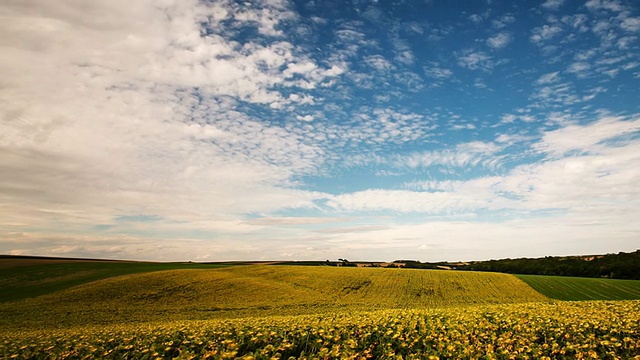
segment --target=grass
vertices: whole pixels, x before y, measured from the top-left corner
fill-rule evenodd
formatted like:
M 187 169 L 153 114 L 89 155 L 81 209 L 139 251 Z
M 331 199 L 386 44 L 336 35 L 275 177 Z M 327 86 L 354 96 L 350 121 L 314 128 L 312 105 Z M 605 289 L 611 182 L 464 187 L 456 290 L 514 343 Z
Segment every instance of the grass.
M 94 282 L 23 301 L 0 304 L 0 327 L 33 326 L 68 326 L 133 322 L 185 320 L 273 315 L 290 315 L 378 309 L 419 309 L 469 305 L 515 303 L 549 300 L 512 275 L 476 272 L 292 266 L 236 266 L 210 270 L 196 269 L 163 271 L 123 276 Z
M 225 265 L 216 264 L 129 262 L 123 261 L 104 261 L 60 259 L 0 258 L 0 303 L 35 297 L 67 289 L 76 286 L 100 280 L 118 276 L 140 273 L 166 270 L 203 268 L 217 268 Z
M 522 280 L 528 284 L 534 289 L 550 298 L 561 300 L 629 300 L 640 299 L 640 280 L 626 280 L 610 279 L 590 278 L 568 277 L 532 275 L 516 275 Z

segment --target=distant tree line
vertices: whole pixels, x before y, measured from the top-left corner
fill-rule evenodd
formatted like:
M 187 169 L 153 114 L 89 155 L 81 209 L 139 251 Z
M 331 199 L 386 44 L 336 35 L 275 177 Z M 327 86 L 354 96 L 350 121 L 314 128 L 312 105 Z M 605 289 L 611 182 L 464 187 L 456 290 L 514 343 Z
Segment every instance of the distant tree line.
M 400 268 L 423 269 L 439 269 L 438 266 L 439 265 L 443 263 L 431 263 L 427 262 L 423 263 L 419 261 L 413 260 L 397 260 L 392 263 L 397 265 L 394 266 Z
M 337 261 L 297 261 L 279 262 L 280 265 L 334 266 L 355 267 L 359 264 L 369 267 L 403 268 L 414 269 L 461 270 L 497 272 L 516 274 L 525 274 L 607 278 L 618 279 L 631 279 L 640 280 L 640 249 L 634 252 L 602 255 L 532 258 L 505 259 L 484 261 L 462 262 L 422 262 L 415 260 L 396 260 L 392 263 L 368 262 L 353 262 L 342 258 Z
M 640 250 L 630 253 L 624 253 L 589 256 L 554 257 L 505 259 L 473 262 L 467 265 L 456 267 L 461 270 L 486 271 L 519 274 L 552 275 L 559 276 L 594 277 L 622 279 L 633 279 L 640 280 Z

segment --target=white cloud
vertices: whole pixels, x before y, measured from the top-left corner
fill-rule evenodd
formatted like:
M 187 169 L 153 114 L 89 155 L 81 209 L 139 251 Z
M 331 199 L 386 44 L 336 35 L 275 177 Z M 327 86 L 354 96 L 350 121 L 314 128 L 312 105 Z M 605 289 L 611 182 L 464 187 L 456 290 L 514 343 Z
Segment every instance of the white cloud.
M 561 82 L 559 83 L 547 84 L 536 90 L 531 96 L 532 99 L 540 101 L 539 106 L 550 106 L 555 107 L 561 105 L 570 106 L 575 104 L 581 102 L 580 96 L 576 92 L 571 82 Z
M 559 72 L 551 72 L 553 73 L 548 73 L 541 76 L 536 80 L 536 84 L 538 85 L 542 85 L 549 84 L 557 82 L 561 79 L 559 75 Z
M 518 119 L 518 116 L 514 114 L 504 114 L 501 118 L 500 122 L 503 123 L 511 123 L 516 122 L 514 121 Z
M 501 29 L 506 27 L 510 24 L 515 22 L 515 20 L 516 20 L 514 16 L 510 14 L 505 14 L 499 18 L 492 21 L 492 27 L 495 29 Z
M 382 72 L 387 72 L 394 69 L 395 67 L 387 60 L 382 56 L 380 55 L 373 55 L 365 57 L 364 61 L 370 66 L 376 70 Z
M 606 146 L 601 143 L 610 140 L 614 140 L 619 137 L 635 133 L 640 131 L 640 119 L 627 120 L 622 118 L 614 117 L 606 117 L 587 125 L 570 125 L 553 131 L 547 132 L 543 135 L 542 140 L 536 147 L 539 150 L 555 156 L 561 156 L 567 153 L 577 151 L 582 153 L 587 152 L 601 152 Z
M 477 142 L 470 142 L 457 145 L 455 149 L 419 152 L 411 154 L 394 157 L 393 162 L 396 166 L 404 166 L 410 168 L 421 168 L 442 165 L 447 167 L 462 168 L 477 166 L 496 167 L 497 157 L 490 156 L 500 151 L 501 147 L 493 143 Z
M 495 35 L 487 39 L 487 43 L 491 48 L 495 49 L 499 49 L 503 48 L 509 44 L 512 40 L 512 36 L 509 33 L 503 32 Z
M 537 43 L 541 43 L 554 37 L 559 34 L 562 30 L 561 26 L 555 25 L 544 25 L 541 27 L 537 27 L 533 29 L 533 33 L 530 38 L 532 42 Z
M 349 218 L 323 217 L 261 217 L 259 218 L 251 219 L 244 222 L 244 224 L 252 225 L 257 226 L 289 226 L 312 225 L 321 224 L 336 223 L 345 222 L 350 220 Z
M 474 209 L 486 206 L 485 199 L 457 194 L 438 192 L 421 192 L 402 190 L 367 190 L 358 192 L 340 195 L 334 197 L 328 201 L 327 205 L 341 211 L 350 212 L 391 211 L 405 213 L 415 212 L 428 213 L 439 213 L 443 211 L 451 211 L 463 209 Z
M 405 154 L 385 155 L 374 155 L 370 154 L 359 156 L 354 156 L 349 159 L 350 163 L 354 166 L 358 166 L 374 164 L 379 165 L 386 165 L 398 169 L 416 169 L 427 168 L 435 166 L 441 166 L 450 170 L 462 169 L 479 166 L 495 169 L 499 164 L 501 157 L 494 155 L 503 149 L 503 147 L 491 142 L 485 142 L 475 141 L 473 142 L 461 143 L 453 147 L 440 150 L 422 151 Z
M 531 115 L 521 114 L 505 114 L 501 116 L 500 124 L 504 124 L 513 123 L 517 120 L 524 122 L 528 122 L 530 123 L 535 121 L 536 119 L 535 117 Z
M 261 104 L 297 102 L 311 105 L 314 99 L 301 91 L 298 98 L 285 98 L 277 87 L 296 88 L 301 80 L 312 86 L 342 73 L 340 66 L 321 67 L 281 38 L 276 22 L 293 18 L 282 4 L 265 4 L 262 9 L 237 8 L 224 1 L 208 4 L 193 1 L 167 2 L 162 6 L 153 1 L 90 3 L 80 6 L 71 0 L 53 3 L 3 4 L 3 12 L 11 14 L 0 23 L 3 36 L 1 74 L 4 83 L 0 93 L 3 102 L 0 126 L 0 165 L 3 208 L 0 212 L 3 230 L 20 229 L 37 233 L 45 228 L 53 232 L 91 232 L 96 223 L 129 231 L 134 224 L 119 224 L 118 217 L 133 214 L 160 216 L 169 234 L 190 224 L 192 230 L 227 233 L 243 229 L 232 221 L 246 212 L 267 212 L 289 207 L 312 206 L 318 194 L 295 189 L 292 176 L 315 172 L 326 153 L 312 138 L 253 118 L 236 110 L 239 101 Z M 224 37 L 219 21 L 233 17 L 233 26 L 254 26 L 267 37 L 258 42 L 237 43 Z M 158 226 L 137 224 L 147 232 Z M 203 25 L 213 31 L 203 37 Z
M 640 216 L 640 210 L 633 200 L 640 196 L 640 189 L 636 185 L 640 179 L 640 169 L 636 165 L 640 159 L 640 142 L 630 135 L 640 133 L 640 119 L 603 118 L 593 123 L 585 125 L 570 125 L 556 130 L 545 132 L 533 148 L 548 155 L 547 161 L 518 166 L 504 176 L 483 177 L 464 181 L 417 181 L 406 185 L 413 190 L 392 190 L 376 189 L 338 195 L 331 197 L 327 205 L 344 212 L 379 211 L 454 214 L 484 210 L 541 211 L 557 209 L 571 213 L 581 213 L 586 210 L 593 216 L 603 207 L 607 209 L 624 208 Z M 468 166 L 481 163 L 474 158 L 447 158 L 444 154 L 424 153 L 404 160 L 408 166 L 429 166 L 437 163 L 461 166 Z M 490 143 L 468 143 L 458 147 L 457 153 L 478 153 L 493 157 L 503 147 Z M 516 141 L 528 141 L 532 138 L 519 136 Z M 503 138 L 500 143 L 512 142 L 514 138 Z
M 546 0 L 541 6 L 547 9 L 553 10 L 557 10 L 558 8 L 564 4 L 564 0 Z
M 453 124 L 449 126 L 449 129 L 452 130 L 456 131 L 459 130 L 473 130 L 477 128 L 476 125 L 475 125 L 471 123 L 465 123 L 461 124 Z
M 316 229 L 315 233 L 334 234 L 358 233 L 369 233 L 373 231 L 385 230 L 389 228 L 388 226 L 380 225 L 362 225 L 364 226 L 342 227 L 329 228 L 317 230 Z
M 619 12 L 625 9 L 623 7 L 618 0 L 590 0 L 584 5 L 590 10 L 606 10 L 615 12 Z
M 377 144 L 399 144 L 428 137 L 430 128 L 424 125 L 424 116 L 419 114 L 411 113 L 402 113 L 390 108 L 376 108 L 367 113 L 363 113 L 357 114 L 357 122 L 352 125 L 336 127 L 330 131 L 336 139 L 341 139 L 345 143 L 349 142 L 357 144 L 366 144 L 369 148 L 374 149 Z
M 620 26 L 623 29 L 630 32 L 640 32 L 640 17 L 626 17 L 622 22 Z
M 398 52 L 394 58 L 394 60 L 401 63 L 405 65 L 412 65 L 415 61 L 415 57 L 412 51 L 408 50 L 403 50 L 399 52 Z
M 295 117 L 299 120 L 309 122 L 314 120 L 314 116 L 309 114 L 308 115 L 300 116 L 302 115 L 298 115 Z
M 477 24 L 481 23 L 484 19 L 482 15 L 478 14 L 473 14 L 469 16 L 469 20 Z
M 428 67 L 424 68 L 425 75 L 431 78 L 437 79 L 440 80 L 450 78 L 453 74 L 453 72 L 449 69 L 436 66 L 432 66 Z
M 269 1 L 267 6 L 258 9 L 254 8 L 243 9 L 234 13 L 233 16 L 233 20 L 245 23 L 255 23 L 257 26 L 260 33 L 264 35 L 275 36 L 282 36 L 283 32 L 276 28 L 281 24 L 279 23 L 295 18 L 295 14 L 288 9 L 285 1 Z
M 456 55 L 457 61 L 459 66 L 472 70 L 482 69 L 483 70 L 491 70 L 494 64 L 490 56 L 489 56 L 483 52 L 470 50 L 466 50 Z
M 424 87 L 424 83 L 422 78 L 417 74 L 412 72 L 406 71 L 401 72 L 397 72 L 393 74 L 393 79 L 409 92 L 417 92 L 421 91 Z
M 637 37 L 633 36 L 625 36 L 620 38 L 616 41 L 616 45 L 619 49 L 624 50 L 628 49 L 637 39 Z
M 590 124 L 566 126 L 557 130 L 545 132 L 535 147 L 551 156 L 544 161 L 519 166 L 505 175 L 453 181 L 417 181 L 407 185 L 411 190 L 393 190 L 375 189 L 324 197 L 328 206 L 349 216 L 360 211 L 369 212 L 417 213 L 431 214 L 418 224 L 401 221 L 402 217 L 379 217 L 364 221 L 351 218 L 315 218 L 269 217 L 250 220 L 243 224 L 233 236 L 236 251 L 230 253 L 221 243 L 209 241 L 149 239 L 137 237 L 97 237 L 87 238 L 50 235 L 48 241 L 37 243 L 43 234 L 3 233 L 2 249 L 34 254 L 33 250 L 23 246 L 28 243 L 36 244 L 41 254 L 111 254 L 115 257 L 136 258 L 148 256 L 166 260 L 193 258 L 184 249 L 197 249 L 204 260 L 241 258 L 254 259 L 273 259 L 273 247 L 298 259 L 338 258 L 379 259 L 381 248 L 387 261 L 413 254 L 417 259 L 432 260 L 475 259 L 526 256 L 562 255 L 607 252 L 613 246 L 621 251 L 633 251 L 634 241 L 640 233 L 637 219 L 640 213 L 636 200 L 640 197 L 640 170 L 636 165 L 640 160 L 640 144 L 634 135 L 640 130 L 640 119 L 604 118 Z M 243 241 L 243 236 L 263 227 L 282 229 L 268 244 L 254 241 L 260 232 Z M 469 143 L 460 148 L 489 153 L 495 152 L 495 144 Z M 476 218 L 481 214 L 486 217 L 497 211 L 496 221 L 486 222 Z M 318 226 L 319 231 L 312 234 L 303 227 L 309 225 Z M 500 216 L 502 210 L 509 210 L 505 218 Z M 580 149 L 581 155 L 572 154 L 575 149 Z M 224 253 L 227 258 L 220 258 L 216 253 Z M 229 223 L 230 229 L 237 229 L 237 225 Z M 604 237 L 614 242 L 602 243 Z M 220 241 L 232 241 L 224 236 Z
M 517 134 L 500 134 L 496 137 L 495 141 L 502 144 L 507 144 L 507 146 L 518 143 L 528 142 L 534 139 L 532 136 L 528 136 Z
M 562 17 L 562 22 L 570 26 L 578 31 L 582 33 L 589 31 L 588 22 L 588 16 L 584 14 L 576 14 L 574 15 L 566 15 Z
M 574 62 L 569 66 L 567 70 L 568 72 L 577 74 L 579 76 L 584 77 L 588 75 L 588 72 L 591 68 L 591 64 L 590 64 L 586 62 Z

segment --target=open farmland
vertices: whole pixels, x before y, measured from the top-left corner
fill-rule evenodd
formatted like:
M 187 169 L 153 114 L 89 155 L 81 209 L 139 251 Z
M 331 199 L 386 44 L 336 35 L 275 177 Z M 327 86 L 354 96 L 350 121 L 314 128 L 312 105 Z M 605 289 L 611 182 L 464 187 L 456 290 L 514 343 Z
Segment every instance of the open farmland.
M 176 270 L 130 275 L 107 279 L 23 301 L 0 304 L 1 324 L 15 327 L 23 323 L 25 327 L 54 325 L 66 326 L 102 323 L 118 323 L 125 319 L 129 321 L 156 321 L 234 317 L 238 316 L 307 314 L 320 312 L 404 308 L 429 308 L 481 304 L 492 304 L 543 301 L 548 300 L 514 276 L 505 274 L 445 271 L 354 268 L 257 266 L 238 266 L 211 270 Z
M 284 266 L 237 266 L 214 269 L 182 269 L 133 274 L 105 279 L 32 298 L 0 303 L 0 358 L 115 359 L 199 359 L 270 359 L 287 358 L 328 359 L 349 358 L 353 359 L 532 358 L 630 358 L 640 355 L 640 301 L 599 301 L 563 302 L 550 300 L 513 275 L 460 271 Z
M 530 275 L 518 275 L 519 278 L 541 293 L 551 298 L 561 300 L 627 300 L 640 299 L 640 280 L 630 280 L 608 279 L 569 277 Z

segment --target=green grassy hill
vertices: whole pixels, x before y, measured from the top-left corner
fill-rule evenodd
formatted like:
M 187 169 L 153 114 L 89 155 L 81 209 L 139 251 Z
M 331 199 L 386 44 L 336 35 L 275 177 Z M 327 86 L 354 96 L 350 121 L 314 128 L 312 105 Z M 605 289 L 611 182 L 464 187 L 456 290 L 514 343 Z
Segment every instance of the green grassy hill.
M 99 280 L 124 275 L 156 271 L 191 268 L 215 268 L 225 266 L 221 264 L 168 263 L 144 262 L 112 261 L 49 258 L 19 257 L 6 257 L 0 257 L 0 302 L 14 301 L 47 294 Z
M 35 298 L 0 305 L 0 323 L 53 325 L 96 324 L 104 323 L 188 319 L 199 319 L 264 315 L 293 315 L 323 312 L 401 308 L 429 308 L 478 304 L 495 304 L 548 300 L 514 276 L 505 274 L 445 271 L 355 268 L 254 266 L 237 266 L 211 270 L 174 270 L 131 275 L 102 280 Z
M 551 276 L 529 275 L 518 275 L 519 278 L 541 293 L 551 298 L 561 300 L 629 300 L 640 299 L 640 280 L 629 280 L 586 278 Z

